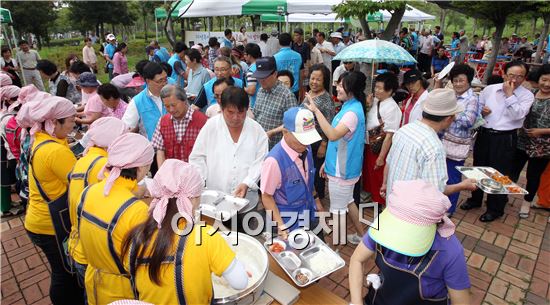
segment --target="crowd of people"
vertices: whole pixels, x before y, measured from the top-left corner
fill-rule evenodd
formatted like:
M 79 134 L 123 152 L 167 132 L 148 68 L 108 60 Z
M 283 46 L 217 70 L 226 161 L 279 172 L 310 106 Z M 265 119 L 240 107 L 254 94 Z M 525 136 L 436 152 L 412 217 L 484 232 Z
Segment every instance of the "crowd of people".
M 235 289 L 245 289 L 248 279 L 247 270 L 220 236 L 195 227 L 190 235 L 174 235 L 171 219 L 178 213 L 183 217 L 177 224 L 180 229 L 192 223 L 204 187 L 249 200 L 249 205 L 223 223 L 227 228 L 235 221 L 239 232 L 245 233 L 246 214 L 256 211 L 272 212 L 274 225 L 270 230 L 284 240 L 297 227 L 314 229 L 320 225 L 320 213 L 327 209 L 334 220 L 332 242 L 320 231 L 317 235 L 337 251 L 346 243 L 358 245 L 350 261 L 349 286 L 352 304 L 363 304 L 363 264 L 373 257 L 387 284 L 396 281 L 412 289 L 386 284 L 369 290 L 365 304 L 424 304 L 428 299 L 437 304 L 468 304 L 470 284 L 462 246 L 454 234 L 453 218 L 460 191 L 471 191 L 471 197 L 459 206 L 463 211 L 481 207 L 484 195 L 473 179 L 463 179 L 455 167 L 464 165 L 473 148 L 473 166 L 491 166 L 516 181 L 527 163 L 527 191 L 518 217 L 527 218 L 530 208 L 550 208 L 550 63 L 530 72 L 530 90 L 525 87 L 530 66 L 518 59 L 505 64 L 503 77 L 476 93 L 473 89 L 474 69 L 463 62 L 469 44 L 464 32 L 452 34 L 451 58 L 446 57 L 443 33 L 403 28 L 394 41 L 419 59 L 416 67 L 403 68 L 384 63 L 371 81 L 359 63 L 334 61 L 334 56 L 352 44 L 366 38 L 341 30 L 328 34 L 317 31 L 308 39 L 299 27 L 288 33 L 262 34 L 258 43 L 248 41 L 245 26 L 235 34 L 228 28 L 223 38 L 210 37 L 207 45 L 177 42 L 171 52 L 154 41 L 146 47 L 144 57 L 130 72 L 127 56 L 129 46 L 109 33 L 99 53 L 88 37 L 81 55 L 69 54 L 62 69 L 33 50 L 22 40 L 14 62 L 9 49 L 2 48 L 1 99 L 2 194 L 17 196 L 16 203 L 2 197 L 2 217 L 26 213 L 24 226 L 32 242 L 44 252 L 52 271 L 50 295 L 53 304 L 106 304 L 126 298 L 159 304 L 209 304 L 213 297 L 211 273 L 221 276 Z M 381 207 L 380 228 L 365 230 L 360 221 L 359 203 L 373 201 Z M 509 196 L 489 194 L 480 222 L 490 222 L 502 216 Z M 427 78 L 441 71 L 451 60 L 458 60 L 445 79 L 429 83 Z M 102 66 L 110 81 L 102 85 L 95 76 Z M 349 215 L 353 230 L 347 235 L 345 224 Z M 412 276 L 427 271 L 431 277 Z M 203 245 L 194 244 L 198 234 Z M 46 93 L 43 79 L 49 83 Z

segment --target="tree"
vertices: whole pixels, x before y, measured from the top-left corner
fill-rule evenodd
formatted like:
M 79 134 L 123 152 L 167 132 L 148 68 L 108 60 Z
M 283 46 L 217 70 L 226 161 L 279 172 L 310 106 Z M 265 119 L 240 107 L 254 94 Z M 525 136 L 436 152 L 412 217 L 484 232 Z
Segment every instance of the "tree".
M 535 62 L 540 64 L 541 60 L 541 54 L 544 42 L 547 38 L 549 33 L 550 21 L 550 2 L 546 1 L 537 1 L 534 3 L 533 12 L 536 17 L 541 17 L 544 22 L 543 32 L 541 34 L 535 57 Z
M 406 1 L 394 0 L 390 0 L 381 2 L 375 1 L 348 0 L 334 6 L 333 11 L 337 13 L 338 18 L 348 18 L 353 17 L 358 19 L 361 25 L 363 32 L 368 37 L 370 30 L 367 19 L 368 15 L 384 10 L 388 10 L 392 15 L 392 16 L 386 27 L 382 36 L 382 39 L 386 40 L 390 40 L 393 36 L 404 14 L 406 7 Z
M 138 1 L 139 8 L 143 19 L 144 40 L 147 42 L 148 40 L 148 30 L 147 19 L 151 12 L 154 12 L 155 8 L 159 6 L 159 2 L 149 1 Z
M 496 56 L 499 52 L 501 40 L 508 17 L 513 14 L 522 13 L 528 11 L 533 10 L 535 5 L 532 1 L 517 2 L 495 1 L 479 1 L 475 2 L 451 1 L 430 1 L 445 9 L 450 9 L 475 18 L 485 19 L 493 23 L 496 28 L 496 35 L 493 42 L 493 49 L 483 80 L 486 83 L 489 77 L 491 76 L 496 63 Z
M 54 21 L 57 17 L 57 13 L 55 10 L 55 6 L 54 2 L 42 1 L 18 1 L 14 2 L 10 1 L 2 1 L 2 7 L 10 10 L 14 21 L 14 28 L 19 32 L 21 36 L 32 33 L 37 36 L 38 48 L 42 47 L 42 39 L 49 43 L 48 30 L 54 23 Z
M 74 26 L 78 28 L 83 32 L 92 28 L 94 28 L 98 36 L 104 37 L 104 24 L 111 24 L 114 33 L 116 30 L 115 25 L 121 24 L 124 25 L 132 25 L 134 21 L 137 17 L 133 10 L 129 7 L 128 2 L 122 1 L 69 1 L 69 16 Z

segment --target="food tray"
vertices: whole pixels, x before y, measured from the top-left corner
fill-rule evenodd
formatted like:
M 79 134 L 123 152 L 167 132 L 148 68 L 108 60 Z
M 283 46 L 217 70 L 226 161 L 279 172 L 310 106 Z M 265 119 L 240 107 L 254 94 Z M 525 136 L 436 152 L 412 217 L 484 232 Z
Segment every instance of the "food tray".
M 202 214 L 211 218 L 221 221 L 225 221 L 231 218 L 246 206 L 247 206 L 250 200 L 242 198 L 235 197 L 225 193 L 213 190 L 206 190 L 202 192 L 200 202 L 200 206 L 199 208 Z
M 300 233 L 295 239 L 299 239 L 304 236 L 308 236 L 310 240 L 309 245 L 300 250 L 293 248 L 293 246 L 300 248 L 299 244 L 303 244 L 302 241 L 298 241 L 297 244 L 288 241 L 283 241 L 277 238 L 273 238 L 273 243 L 270 243 L 270 239 L 263 244 L 266 249 L 297 286 L 301 287 L 305 287 L 334 272 L 345 266 L 345 261 L 319 238 L 310 232 L 299 229 Z M 283 251 L 277 252 L 272 251 L 274 244 L 282 245 Z M 300 274 L 305 275 L 308 280 L 302 282 L 296 279 Z
M 491 167 L 476 167 L 460 166 L 456 166 L 456 169 L 462 173 L 466 178 L 476 179 L 477 185 L 483 192 L 491 194 L 529 194 L 526 190 L 522 188 L 512 181 L 501 183 L 495 180 L 494 175 L 498 176 L 504 180 L 509 177 L 504 176 L 498 171 Z

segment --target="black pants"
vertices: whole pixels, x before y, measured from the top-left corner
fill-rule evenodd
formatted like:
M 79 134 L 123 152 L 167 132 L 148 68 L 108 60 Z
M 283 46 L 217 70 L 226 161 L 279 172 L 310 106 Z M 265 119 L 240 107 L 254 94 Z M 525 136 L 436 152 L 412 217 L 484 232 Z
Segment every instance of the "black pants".
M 325 160 L 325 158 L 319 158 L 317 157 L 317 153 L 321 143 L 321 141 L 312 144 L 311 146 L 313 157 L 314 164 L 316 171 L 315 170 L 314 185 L 315 189 L 319 198 L 319 199 L 323 199 L 325 197 L 326 183 L 325 179 L 320 177 L 319 174 L 320 169 Z
M 550 159 L 542 158 L 530 158 L 524 150 L 516 149 L 514 166 L 512 175 L 510 176 L 512 180 L 517 182 L 519 176 L 525 165 L 528 161 L 526 176 L 527 180 L 526 189 L 529 193 L 524 196 L 524 201 L 532 202 L 535 196 L 540 184 L 540 178 L 546 167 Z
M 504 175 L 511 176 L 514 168 L 515 152 L 517 144 L 517 135 L 516 130 L 505 132 L 496 133 L 482 127 L 479 132 L 475 143 L 473 157 L 473 166 L 487 166 L 492 167 L 499 171 Z M 501 195 L 487 194 L 487 212 L 497 216 L 503 215 L 505 206 L 507 202 L 507 195 Z M 481 205 L 483 198 L 483 192 L 479 189 L 471 193 L 470 201 L 477 205 Z
M 418 55 L 418 64 L 420 71 L 427 73 L 426 76 L 426 78 L 430 78 L 431 70 L 430 71 L 431 63 L 431 57 L 430 55 L 419 52 Z
M 43 251 L 50 265 L 52 273 L 49 293 L 51 301 L 55 305 L 75 305 L 84 304 L 84 289 L 78 285 L 77 275 L 68 273 L 63 266 L 61 254 L 58 249 L 55 236 L 49 235 L 37 234 L 27 231 L 27 233 L 31 241 Z

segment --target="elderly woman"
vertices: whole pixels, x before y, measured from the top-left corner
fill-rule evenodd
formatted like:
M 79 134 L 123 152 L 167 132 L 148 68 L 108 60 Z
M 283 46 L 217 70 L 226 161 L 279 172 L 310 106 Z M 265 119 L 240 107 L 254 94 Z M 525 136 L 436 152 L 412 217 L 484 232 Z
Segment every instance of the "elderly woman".
M 532 202 L 538 189 L 539 191 L 539 202 L 543 203 L 547 206 L 549 200 L 548 195 L 549 191 L 547 187 L 543 188 L 538 185 L 549 185 L 546 181 L 541 181 L 541 177 L 547 167 L 550 156 L 550 64 L 544 64 L 537 72 L 536 79 L 538 83 L 538 90 L 532 90 L 535 95 L 535 100 L 531 108 L 524 121 L 523 128 L 519 129 L 518 142 L 516 152 L 514 171 L 512 179 L 517 181 L 522 170 L 527 162 L 527 183 L 526 188 L 529 194 L 525 195 L 519 216 L 522 218 L 528 218 L 530 205 L 537 208 L 545 207 Z
M 470 304 L 468 271 L 464 256 L 464 250 L 460 242 L 454 234 L 455 226 L 445 214 L 451 204 L 446 196 L 430 183 L 420 180 L 397 181 L 388 197 L 388 206 L 378 217 L 378 229 L 371 227 L 351 256 L 349 271 L 349 283 L 351 298 L 350 304 L 356 305 L 363 304 L 371 305 L 386 304 L 413 305 L 424 305 Z M 367 276 L 368 292 L 364 300 L 362 294 L 364 271 L 363 265 L 372 257 L 380 272 L 380 276 L 373 274 Z
M 200 201 L 200 196 L 203 189 L 203 181 L 198 171 L 192 166 L 180 160 L 168 159 L 162 164 L 154 178 L 149 190 L 153 198 L 146 221 L 131 230 L 124 238 L 121 257 L 130 257 L 127 268 L 132 274 L 139 300 L 157 304 L 197 304 L 211 304 L 213 297 L 212 273 L 225 279 L 233 289 L 241 290 L 247 287 L 248 281 L 247 273 L 242 263 L 237 260 L 234 253 L 219 233 L 209 235 L 210 227 L 194 226 L 193 214 Z M 178 216 L 178 228 L 186 233 L 180 235 L 174 232 L 173 221 Z M 194 242 L 200 239 L 202 243 Z
M 365 117 L 362 103 L 366 100 L 364 93 L 366 78 L 362 72 L 353 71 L 342 75 L 341 80 L 337 86 L 337 97 L 343 103 L 342 108 L 330 124 L 313 99 L 312 95 L 306 94 L 308 101 L 305 106 L 314 113 L 316 119 L 328 141 L 325 163 L 321 166 L 320 175 L 328 177 L 328 183 L 330 199 L 330 212 L 340 219 L 334 230 L 338 233 L 342 229 L 339 224 L 344 223 L 348 210 L 356 232 L 347 236 L 349 242 L 355 244 L 360 242 L 363 231 L 362 225 L 359 221 L 359 211 L 353 200 L 353 194 L 354 186 L 360 179 L 363 160 L 365 129 Z M 346 241 L 338 241 L 342 243 Z
M 463 64 L 458 64 L 453 67 L 449 73 L 449 78 L 457 97 L 457 102 L 463 105 L 465 110 L 461 113 L 456 115 L 455 119 L 451 125 L 444 133 L 442 138 L 442 142 L 446 152 L 446 159 L 448 178 L 447 185 L 460 183 L 462 179 L 462 175 L 456 168 L 456 166 L 463 166 L 468 155 L 474 139 L 474 135 L 472 129 L 480 115 L 481 110 L 479 106 L 478 96 L 472 90 L 471 85 L 475 71 L 469 65 Z M 448 212 L 450 216 L 453 214 L 456 208 L 459 196 L 459 193 L 454 193 L 448 196 L 451 203 L 451 207 Z M 435 89 L 441 87 L 441 81 L 436 77 Z
M 363 189 L 372 194 L 372 201 L 385 205 L 385 201 L 380 195 L 379 191 L 383 181 L 383 174 L 385 165 L 385 161 L 392 144 L 393 135 L 399 128 L 402 115 L 398 105 L 392 97 L 398 88 L 398 77 L 393 73 L 388 72 L 379 75 L 375 78 L 374 97 L 370 94 L 367 98 L 367 103 L 371 105 L 367 116 L 368 144 L 365 148 L 363 167 Z
M 84 189 L 77 210 L 77 219 L 76 224 L 79 229 L 80 243 L 87 262 L 85 277 L 85 285 L 88 303 L 93 305 L 98 304 L 106 304 L 121 299 L 133 299 L 137 297 L 134 293 L 130 280 L 130 275 L 124 267 L 121 255 L 121 244 L 124 237 L 130 230 L 145 221 L 148 207 L 146 203 L 137 199 L 133 193 L 137 188 L 137 184 L 148 174 L 154 155 L 154 150 L 148 139 L 136 133 L 127 133 L 120 136 L 112 142 L 107 151 L 107 162 L 97 177 L 104 180 Z
M 107 161 L 107 149 L 116 138 L 128 131 L 127 126 L 119 119 L 111 117 L 105 117 L 97 120 L 91 124 L 85 136 L 87 139 L 87 146 L 83 157 L 78 160 L 70 174 L 69 179 L 69 210 L 72 226 L 68 246 L 69 254 L 78 273 L 80 282 L 84 284 L 84 278 L 87 262 L 81 246 L 79 240 L 77 221 L 77 208 L 82 191 L 88 186 L 99 182 L 98 176 L 99 172 L 103 167 Z
M 32 143 L 29 164 L 29 202 L 24 224 L 31 241 L 43 251 L 51 268 L 50 298 L 53 304 L 84 304 L 83 291 L 79 285 L 66 256 L 63 243 L 69 236 L 69 229 L 66 225 L 70 222 L 67 199 L 68 187 L 68 175 L 76 162 L 76 158 L 69 148 L 67 141 L 67 135 L 74 129 L 76 111 L 71 101 L 60 97 L 51 96 L 44 98 L 36 98 L 23 105 L 16 116 L 17 124 L 24 128 L 32 127 L 30 133 Z

